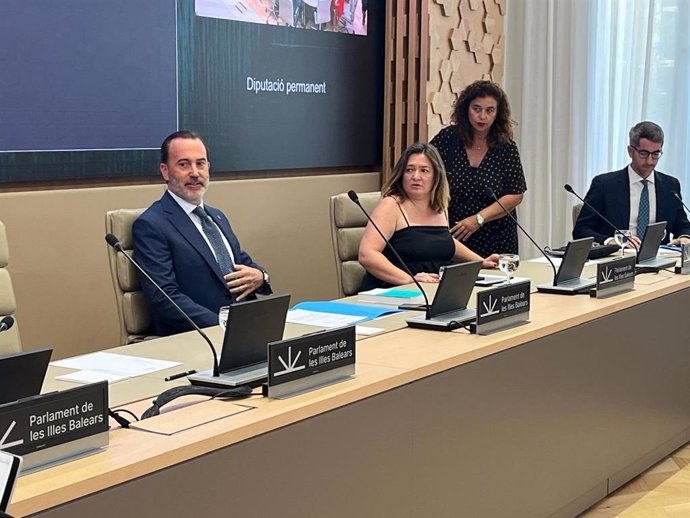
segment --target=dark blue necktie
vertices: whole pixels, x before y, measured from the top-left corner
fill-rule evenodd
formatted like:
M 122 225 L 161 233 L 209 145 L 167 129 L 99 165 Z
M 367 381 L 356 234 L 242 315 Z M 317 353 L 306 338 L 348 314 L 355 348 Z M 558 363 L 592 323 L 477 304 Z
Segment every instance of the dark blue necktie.
M 224 243 L 219 229 L 204 209 L 198 205 L 192 212 L 200 218 L 202 229 L 212 247 L 214 253 L 222 274 L 224 275 L 234 271 L 233 263 L 230 255 Z
M 648 185 L 649 181 L 646 179 L 642 179 L 642 185 L 643 185 L 640 199 L 638 215 L 637 230 L 637 237 L 643 238 L 644 234 L 649 223 L 649 196 Z

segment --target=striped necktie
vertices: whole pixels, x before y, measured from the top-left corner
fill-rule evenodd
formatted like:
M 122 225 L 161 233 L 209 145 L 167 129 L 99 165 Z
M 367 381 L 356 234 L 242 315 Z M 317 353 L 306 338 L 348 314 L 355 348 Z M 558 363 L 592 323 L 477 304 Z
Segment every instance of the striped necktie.
M 649 181 L 646 179 L 642 179 L 642 189 L 639 206 L 637 226 L 637 237 L 643 238 L 645 232 L 649 223 L 649 194 L 648 185 Z
M 201 221 L 202 230 L 208 239 L 220 268 L 222 274 L 224 275 L 234 271 L 233 263 L 230 255 L 224 243 L 219 229 L 202 206 L 198 206 L 192 212 L 199 217 Z

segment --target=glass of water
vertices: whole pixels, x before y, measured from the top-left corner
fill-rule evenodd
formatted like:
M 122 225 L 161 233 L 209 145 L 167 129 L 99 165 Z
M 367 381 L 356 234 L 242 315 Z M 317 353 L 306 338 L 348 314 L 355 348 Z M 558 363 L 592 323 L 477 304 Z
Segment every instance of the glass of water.
M 225 331 L 227 323 L 229 311 L 229 306 L 222 306 L 219 310 L 218 317 L 218 321 L 221 328 Z
M 499 270 L 505 274 L 507 278 L 506 281 L 509 285 L 513 277 L 513 273 L 516 272 L 520 264 L 520 259 L 519 255 L 515 254 L 500 254 L 498 260 L 498 266 Z
M 624 256 L 624 249 L 627 243 L 630 242 L 633 233 L 629 230 L 616 230 L 614 233 L 614 239 L 616 243 L 621 249 L 621 256 Z

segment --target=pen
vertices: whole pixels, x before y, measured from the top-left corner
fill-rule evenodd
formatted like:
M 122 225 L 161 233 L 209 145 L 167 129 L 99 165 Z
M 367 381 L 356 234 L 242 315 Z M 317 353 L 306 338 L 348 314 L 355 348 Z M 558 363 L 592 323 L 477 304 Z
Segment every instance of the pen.
M 168 382 L 169 381 L 173 381 L 184 377 L 190 375 L 194 374 L 198 371 L 195 369 L 193 369 L 188 371 L 175 374 L 164 378 L 164 381 Z

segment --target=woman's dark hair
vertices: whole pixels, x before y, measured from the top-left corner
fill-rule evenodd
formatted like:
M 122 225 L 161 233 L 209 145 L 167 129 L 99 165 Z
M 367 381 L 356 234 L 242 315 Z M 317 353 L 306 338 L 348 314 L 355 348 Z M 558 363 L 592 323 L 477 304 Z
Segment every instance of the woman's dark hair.
M 391 176 L 384 184 L 382 188 L 383 197 L 388 196 L 393 196 L 404 202 L 408 197 L 403 186 L 403 178 L 410 157 L 417 154 L 423 154 L 428 158 L 432 165 L 434 178 L 431 193 L 430 207 L 438 213 L 446 212 L 448 206 L 450 194 L 445 168 L 442 160 L 437 150 L 433 145 L 420 143 L 415 143 L 408 147 L 394 166 Z
M 470 123 L 468 114 L 471 103 L 477 98 L 488 97 L 494 98 L 497 103 L 496 117 L 489 131 L 487 142 L 490 148 L 507 144 L 513 139 L 512 127 L 514 122 L 511 118 L 510 106 L 505 93 L 498 84 L 487 80 L 480 80 L 472 83 L 462 91 L 455 104 L 452 119 L 462 143 L 466 146 L 471 145 L 473 138 L 473 129 Z

